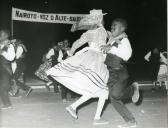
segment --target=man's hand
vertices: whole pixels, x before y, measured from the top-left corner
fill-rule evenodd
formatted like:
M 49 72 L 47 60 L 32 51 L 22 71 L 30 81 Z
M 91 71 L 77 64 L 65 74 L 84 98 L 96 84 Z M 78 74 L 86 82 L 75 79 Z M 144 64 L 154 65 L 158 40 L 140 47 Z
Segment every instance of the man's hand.
M 104 53 L 106 53 L 111 50 L 111 46 L 109 45 L 102 45 L 101 47 L 101 51 Z
M 115 39 L 115 41 L 117 44 L 121 44 L 121 41 L 119 39 Z

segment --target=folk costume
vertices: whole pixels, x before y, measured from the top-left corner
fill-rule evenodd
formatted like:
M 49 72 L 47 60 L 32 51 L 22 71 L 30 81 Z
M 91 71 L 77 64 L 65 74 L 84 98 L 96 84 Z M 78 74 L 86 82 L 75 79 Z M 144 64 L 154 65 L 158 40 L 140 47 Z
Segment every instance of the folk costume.
M 106 85 L 108 78 L 108 71 L 106 66 L 104 63 L 105 58 L 105 54 L 101 53 L 100 46 L 106 44 L 107 33 L 102 24 L 103 16 L 102 10 L 91 10 L 89 15 L 88 15 L 81 20 L 81 24 L 97 25 L 98 27 L 94 29 L 86 31 L 78 40 L 73 43 L 71 50 L 74 53 L 76 49 L 77 49 L 81 46 L 86 43 L 88 43 L 89 47 L 85 51 L 68 58 L 57 65 L 56 65 L 47 71 L 47 75 L 49 75 L 69 89 L 81 95 L 81 98 L 80 98 L 74 103 L 65 109 L 75 118 L 77 118 L 76 111 L 77 107 L 91 98 L 99 98 L 98 106 L 97 109 L 96 114 L 94 119 L 99 121 L 102 110 L 103 107 L 106 99 L 108 99 L 108 90 Z
M 9 40 L 5 40 L 4 42 L 0 42 L 0 96 L 4 105 L 5 108 L 7 108 L 11 106 L 11 102 L 9 98 L 9 94 L 8 94 L 10 89 L 11 79 L 13 74 L 12 71 L 11 66 L 11 62 L 14 60 L 15 56 L 15 51 L 13 46 L 10 42 Z

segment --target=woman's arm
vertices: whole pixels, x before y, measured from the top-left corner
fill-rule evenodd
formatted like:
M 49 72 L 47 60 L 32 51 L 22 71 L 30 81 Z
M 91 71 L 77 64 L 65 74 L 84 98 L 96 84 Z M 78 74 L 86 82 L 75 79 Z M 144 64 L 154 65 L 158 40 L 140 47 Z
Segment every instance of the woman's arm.
M 82 35 L 80 38 L 81 39 L 76 40 L 73 44 L 70 50 L 66 52 L 69 54 L 68 55 L 72 56 L 76 50 L 77 49 L 83 45 L 88 42 L 89 39 L 88 38 L 89 33 L 87 32 L 83 34 Z

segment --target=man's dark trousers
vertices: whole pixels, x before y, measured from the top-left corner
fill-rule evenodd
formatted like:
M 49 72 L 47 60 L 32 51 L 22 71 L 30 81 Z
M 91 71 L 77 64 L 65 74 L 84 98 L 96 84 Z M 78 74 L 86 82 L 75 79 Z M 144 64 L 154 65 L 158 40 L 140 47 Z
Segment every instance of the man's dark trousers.
M 106 64 L 109 71 L 109 75 L 108 84 L 107 83 L 109 90 L 109 96 L 110 102 L 111 102 L 113 106 L 116 110 L 123 118 L 126 122 L 135 122 L 135 119 L 132 114 L 126 107 L 122 101 L 122 100 L 127 99 L 132 97 L 134 90 L 132 86 L 128 86 L 128 80 L 129 76 L 127 70 L 126 65 L 123 60 L 115 55 L 109 54 L 108 53 L 106 59 L 105 64 Z

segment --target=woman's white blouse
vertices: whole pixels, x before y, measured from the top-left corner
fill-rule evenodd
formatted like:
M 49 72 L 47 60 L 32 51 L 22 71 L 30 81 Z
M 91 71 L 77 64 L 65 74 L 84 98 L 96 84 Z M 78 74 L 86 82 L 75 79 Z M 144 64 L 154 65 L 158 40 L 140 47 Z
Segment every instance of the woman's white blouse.
M 90 48 L 97 49 L 101 50 L 100 49 L 100 45 L 101 46 L 106 44 L 107 34 L 106 30 L 102 27 L 100 27 L 94 30 L 88 30 L 87 32 L 83 33 L 81 37 L 77 41 L 73 42 L 75 43 L 73 44 L 71 49 L 74 51 L 78 48 L 86 43 L 88 43 Z

